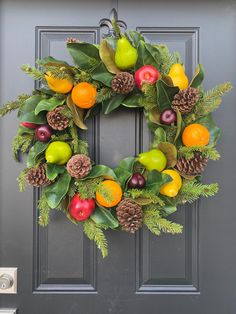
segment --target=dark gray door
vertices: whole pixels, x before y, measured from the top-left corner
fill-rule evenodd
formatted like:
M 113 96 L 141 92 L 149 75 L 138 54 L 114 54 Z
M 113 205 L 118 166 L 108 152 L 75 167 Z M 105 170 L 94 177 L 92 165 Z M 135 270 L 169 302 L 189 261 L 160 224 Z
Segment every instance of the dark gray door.
M 236 91 L 224 98 L 224 105 L 215 115 L 218 124 L 223 130 L 219 148 L 223 158 L 218 162 L 209 164 L 205 176 L 209 182 L 219 181 L 221 186 L 219 194 L 214 198 L 180 209 L 175 216 L 176 221 L 184 224 L 184 233 L 179 236 L 163 236 L 158 239 L 145 230 L 134 236 L 118 232 L 107 233 L 109 244 L 109 256 L 104 260 L 78 228 L 65 220 L 64 216 L 56 211 L 51 218 L 52 222 L 48 229 L 38 228 L 36 206 L 38 191 L 29 189 L 25 194 L 19 194 L 15 178 L 23 165 L 16 165 L 10 155 L 10 141 L 18 128 L 14 113 L 1 123 L 0 139 L 0 267 L 18 267 L 18 295 L 0 295 L 0 308 L 18 308 L 20 314 L 93 314 L 97 313 L 106 314 L 175 314 L 234 314 L 236 305 L 235 271 L 236 259 L 236 247 L 235 234 L 236 226 L 235 195 L 236 111 L 235 103 Z M 50 54 L 57 58 L 69 60 L 64 44 L 67 37 L 76 37 L 81 40 L 96 43 L 100 37 L 98 22 L 101 18 L 109 16 L 110 9 L 114 6 L 118 9 L 119 17 L 127 22 L 129 28 L 136 28 L 152 41 L 167 43 L 170 48 L 181 52 L 189 77 L 193 74 L 194 68 L 199 61 L 204 64 L 206 73 L 205 87 L 209 88 L 221 82 L 229 80 L 236 86 L 235 66 L 236 36 L 236 2 L 231 0 L 165 1 L 145 0 L 114 1 L 50 0 L 31 1 L 23 0 L 1 0 L 0 89 L 1 104 L 23 92 L 30 92 L 33 87 L 33 81 L 23 75 L 18 68 L 24 63 L 34 63 L 35 59 Z M 124 109 L 107 117 L 101 116 L 90 124 L 90 130 L 87 135 L 96 161 L 114 166 L 121 157 L 135 154 L 148 147 L 149 136 L 142 116 L 136 112 Z

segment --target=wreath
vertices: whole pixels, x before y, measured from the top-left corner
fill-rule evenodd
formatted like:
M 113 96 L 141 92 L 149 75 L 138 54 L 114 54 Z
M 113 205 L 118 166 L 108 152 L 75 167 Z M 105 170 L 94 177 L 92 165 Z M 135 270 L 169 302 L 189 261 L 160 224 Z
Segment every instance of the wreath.
M 178 234 L 182 232 L 182 226 L 166 218 L 177 210 L 177 206 L 187 202 L 192 203 L 201 196 L 213 196 L 218 190 L 218 183 L 202 184 L 202 173 L 209 159 L 216 160 L 221 156 L 215 148 L 220 132 L 212 117 L 212 112 L 220 105 L 222 95 L 230 90 L 233 86 L 228 82 L 217 86 L 211 90 L 205 91 L 202 85 L 204 74 L 202 66 L 198 65 L 194 77 L 189 82 L 178 52 L 171 53 L 166 45 L 149 43 L 142 35 L 135 31 L 121 31 L 117 23 L 113 22 L 115 32 L 101 41 L 100 45 L 80 42 L 73 38 L 67 39 L 67 48 L 74 62 L 74 66 L 50 56 L 37 61 L 37 66 L 23 65 L 22 70 L 41 83 L 30 95 L 21 94 L 15 101 L 9 102 L 0 109 L 0 117 L 14 110 L 18 110 L 19 128 L 12 145 L 14 159 L 19 162 L 21 153 L 27 154 L 26 168 L 18 176 L 20 191 L 24 191 L 26 182 L 33 187 L 42 187 L 38 207 L 38 221 L 41 226 L 47 226 L 50 219 L 50 210 L 55 209 L 61 210 L 72 223 L 83 226 L 83 230 L 90 240 L 94 240 L 104 257 L 107 255 L 107 241 L 104 233 L 105 229 L 120 230 L 134 233 L 144 225 L 154 234 L 158 236 L 162 233 Z M 130 156 L 121 160 L 114 169 L 104 165 L 97 165 L 90 159 L 87 141 L 81 139 L 81 134 L 87 129 L 86 121 L 99 114 L 107 115 L 121 106 L 142 110 L 153 138 L 148 151 L 142 152 L 137 156 Z

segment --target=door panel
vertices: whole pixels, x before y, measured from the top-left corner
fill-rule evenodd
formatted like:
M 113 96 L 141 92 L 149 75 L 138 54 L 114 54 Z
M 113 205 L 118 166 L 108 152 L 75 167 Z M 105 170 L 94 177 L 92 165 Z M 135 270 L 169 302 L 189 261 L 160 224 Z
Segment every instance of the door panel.
M 0 295 L 0 308 L 14 307 L 19 309 L 19 314 L 63 313 L 80 314 L 108 313 L 121 314 L 135 313 L 166 314 L 179 313 L 206 314 L 231 314 L 235 312 L 236 299 L 234 266 L 236 262 L 235 241 L 236 214 L 234 207 L 234 156 L 236 152 L 234 137 L 236 133 L 234 100 L 236 95 L 234 91 L 225 97 L 223 107 L 215 113 L 216 122 L 223 130 L 219 148 L 223 158 L 216 163 L 210 163 L 205 172 L 207 182 L 219 181 L 221 186 L 220 192 L 215 198 L 204 200 L 191 206 L 183 206 L 172 218 L 184 226 L 184 234 L 177 236 L 168 235 L 156 238 L 145 229 L 133 236 L 125 233 L 108 231 L 109 255 L 104 261 L 92 243 L 83 234 L 81 229 L 68 222 L 60 212 L 55 211 L 51 217 L 51 225 L 45 229 L 37 226 L 37 202 L 40 191 L 28 189 L 25 194 L 18 193 L 15 178 L 24 164 L 16 165 L 11 158 L 10 143 L 17 129 L 15 114 L 9 115 L 0 125 L 0 172 L 0 266 L 18 267 L 18 295 Z M 150 0 L 144 2 L 131 0 L 127 1 L 63 1 L 45 0 L 38 2 L 23 0 L 5 0 L 1 2 L 0 92 L 1 104 L 23 92 L 31 92 L 34 83 L 17 69 L 24 63 L 34 63 L 35 59 L 49 55 L 72 62 L 65 48 L 66 37 L 75 37 L 83 41 L 98 43 L 101 36 L 97 21 L 108 16 L 110 9 L 115 6 L 121 19 L 126 21 L 130 29 L 137 29 L 152 42 L 166 43 L 172 51 L 180 51 L 189 77 L 191 77 L 198 62 L 202 62 L 206 71 L 205 87 L 209 88 L 230 79 L 235 86 L 235 60 L 236 40 L 234 36 L 236 5 L 233 1 L 210 0 L 194 2 L 169 0 L 165 2 Z M 102 115 L 88 122 L 89 131 L 79 134 L 89 140 L 91 156 L 95 161 L 113 166 L 123 157 L 148 149 L 150 135 L 141 112 L 121 108 L 107 117 Z

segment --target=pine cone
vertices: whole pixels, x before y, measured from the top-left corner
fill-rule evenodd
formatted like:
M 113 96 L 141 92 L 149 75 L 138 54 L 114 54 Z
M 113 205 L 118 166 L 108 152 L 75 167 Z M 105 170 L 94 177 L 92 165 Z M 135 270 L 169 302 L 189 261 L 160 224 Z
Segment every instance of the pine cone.
M 69 119 L 62 114 L 61 111 L 64 110 L 64 106 L 60 106 L 49 112 L 47 114 L 47 121 L 50 127 L 55 130 L 61 131 L 67 128 L 69 124 Z
M 141 206 L 134 201 L 130 199 L 123 199 L 118 205 L 116 209 L 117 215 L 117 217 L 122 227 L 122 229 L 128 232 L 133 233 L 139 229 L 142 225 L 143 214 Z
M 174 110 L 177 109 L 182 113 L 184 114 L 190 112 L 198 101 L 200 96 L 199 93 L 199 92 L 196 88 L 190 87 L 189 88 L 181 90 L 175 95 L 173 100 L 172 103 L 172 107 Z
M 207 165 L 208 159 L 200 153 L 199 152 L 195 152 L 193 158 L 188 159 L 184 157 L 180 157 L 177 161 L 176 165 L 176 169 L 181 173 L 179 174 L 188 175 L 198 175 L 202 172 L 203 172 L 205 166 Z
M 26 179 L 30 186 L 31 185 L 37 187 L 39 187 L 43 185 L 50 184 L 51 182 L 46 176 L 46 164 L 43 164 L 39 166 L 40 167 L 30 169 L 27 175 Z
M 66 42 L 69 43 L 75 43 L 79 42 L 76 38 L 70 37 L 68 37 Z
M 78 155 L 74 155 L 68 162 L 67 165 L 67 170 L 68 172 L 71 176 L 76 178 L 79 179 L 86 177 L 88 175 L 92 168 L 91 161 L 89 157 L 85 155 L 81 154 L 76 154 Z
M 113 79 L 111 85 L 113 91 L 118 94 L 127 94 L 129 93 L 134 89 L 135 83 L 133 75 L 127 72 L 121 72 L 117 74 L 116 75 Z

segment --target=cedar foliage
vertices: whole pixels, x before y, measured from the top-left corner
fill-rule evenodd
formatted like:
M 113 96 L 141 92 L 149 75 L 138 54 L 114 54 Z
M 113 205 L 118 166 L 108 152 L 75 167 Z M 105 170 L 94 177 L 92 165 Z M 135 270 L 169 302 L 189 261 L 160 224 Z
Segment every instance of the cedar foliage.
M 188 159 L 189 158 L 193 158 L 194 156 L 194 152 L 200 152 L 206 157 L 209 159 L 213 160 L 217 160 L 220 158 L 220 154 L 219 153 L 214 147 L 210 146 L 193 146 L 191 147 L 183 146 L 179 148 L 178 153 L 179 157 L 181 157 L 183 156 Z
M 0 109 L 0 117 L 2 117 L 11 112 L 20 108 L 23 106 L 26 100 L 31 97 L 30 95 L 22 94 L 23 95 L 19 95 L 16 100 L 8 102 L 1 108 Z
M 12 144 L 12 150 L 13 156 L 16 161 L 19 161 L 19 154 L 22 153 L 24 154 L 28 152 L 31 147 L 32 142 L 34 138 L 34 134 L 27 134 L 21 135 L 17 134 L 14 138 Z

